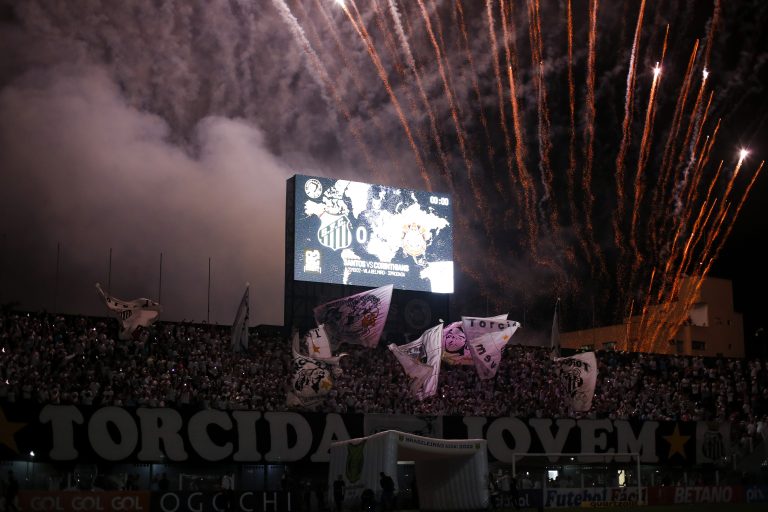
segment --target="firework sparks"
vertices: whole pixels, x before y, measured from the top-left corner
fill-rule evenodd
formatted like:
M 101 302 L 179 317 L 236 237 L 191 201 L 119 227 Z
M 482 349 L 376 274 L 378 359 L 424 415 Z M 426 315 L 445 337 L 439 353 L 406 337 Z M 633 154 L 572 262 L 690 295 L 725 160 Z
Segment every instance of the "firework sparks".
M 605 151 L 596 133 L 606 112 L 598 112 L 598 54 L 598 0 L 589 0 L 588 24 L 584 31 L 575 30 L 572 1 L 562 3 L 562 65 L 542 23 L 543 7 L 538 0 L 527 0 L 525 4 L 488 0 L 479 8 L 456 1 L 449 6 L 426 0 L 410 3 L 368 4 L 362 13 L 353 0 L 338 3 L 373 64 L 392 110 L 403 129 L 428 190 L 434 187 L 428 173 L 436 168 L 459 204 L 476 206 L 458 220 L 469 237 L 473 224 L 480 225 L 488 236 L 501 226 L 516 233 L 518 245 L 513 254 L 546 273 L 555 291 L 567 288 L 571 272 L 580 273 L 583 263 L 595 285 L 618 289 L 612 300 L 616 311 L 629 312 L 624 345 L 631 349 L 666 349 L 657 342 L 665 337 L 666 325 L 676 325 L 681 308 L 664 306 L 686 284 L 694 291 L 740 208 L 734 206 L 738 177 L 749 153 L 742 152 L 727 180 L 720 179 L 722 166 L 713 173 L 708 165 L 720 124 L 708 131 L 713 92 L 709 90 L 709 57 L 720 12 L 717 1 L 703 52 L 695 41 L 683 74 L 676 78 L 676 62 L 664 62 L 672 29 L 666 25 L 662 40 L 646 26 L 645 1 L 640 2 L 629 47 L 623 109 L 616 122 L 613 176 L 608 183 L 602 167 L 595 168 L 597 151 Z M 482 282 L 484 267 L 463 257 L 459 263 L 465 273 Z M 641 90 L 649 95 L 642 120 L 635 112 Z M 562 156 L 553 151 L 554 141 L 564 133 L 568 149 Z M 645 69 L 650 80 L 642 80 L 640 68 L 654 52 L 659 62 Z M 505 249 L 494 238 L 489 252 L 503 259 Z M 554 82 L 568 84 L 562 99 L 552 94 Z M 585 54 L 573 52 L 582 33 L 587 38 Z M 504 265 L 495 260 L 486 264 L 494 272 L 505 272 Z M 403 110 L 397 96 L 411 98 L 410 111 Z M 473 38 L 472 27 L 484 25 L 483 38 Z M 506 167 L 506 176 L 475 169 L 493 169 Z M 484 136 L 485 148 L 480 149 L 471 136 Z M 450 163 L 462 161 L 465 172 L 457 173 Z M 335 86 L 331 80 L 323 79 L 332 98 Z M 656 126 L 656 118 L 670 120 L 665 127 Z M 674 85 L 676 94 L 667 100 L 665 92 Z M 697 93 L 693 93 L 698 71 L 702 73 Z M 515 13 L 516 5 L 525 5 L 526 11 Z M 484 296 L 494 296 L 489 288 L 482 289 Z M 330 31 L 338 39 L 342 33 L 339 29 Z M 371 24 L 377 42 L 365 24 Z M 437 158 L 424 160 L 432 151 Z M 333 101 L 342 110 L 344 102 Z M 609 186 L 614 194 L 604 195 Z

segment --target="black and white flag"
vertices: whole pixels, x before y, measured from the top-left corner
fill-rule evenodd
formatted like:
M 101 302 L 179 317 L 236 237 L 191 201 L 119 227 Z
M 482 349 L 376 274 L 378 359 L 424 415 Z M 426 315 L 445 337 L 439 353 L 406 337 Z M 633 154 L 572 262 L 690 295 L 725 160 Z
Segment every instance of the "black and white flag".
M 119 338 L 125 340 L 130 339 L 134 331 L 139 327 L 147 327 L 156 321 L 162 309 L 161 305 L 157 302 L 146 298 L 141 298 L 129 301 L 116 298 L 104 292 L 99 283 L 97 283 L 96 288 L 105 305 L 116 315 L 121 324 L 121 330 L 119 334 Z

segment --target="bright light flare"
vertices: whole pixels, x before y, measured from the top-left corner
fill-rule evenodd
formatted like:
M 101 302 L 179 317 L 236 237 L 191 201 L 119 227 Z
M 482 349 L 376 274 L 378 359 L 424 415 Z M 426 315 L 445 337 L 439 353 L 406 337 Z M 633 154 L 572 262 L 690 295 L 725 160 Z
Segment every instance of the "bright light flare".
M 748 150 L 744 148 L 740 149 L 740 159 L 739 157 L 740 162 L 744 160 L 749 154 L 749 150 Z
M 335 0 L 335 3 L 339 6 L 343 8 L 345 7 L 345 0 Z
M 658 78 L 661 72 L 661 68 L 659 63 L 657 61 L 656 65 L 653 70 L 654 76 L 654 78 Z
M 703 80 L 706 81 L 709 75 L 709 71 L 705 68 L 703 70 Z

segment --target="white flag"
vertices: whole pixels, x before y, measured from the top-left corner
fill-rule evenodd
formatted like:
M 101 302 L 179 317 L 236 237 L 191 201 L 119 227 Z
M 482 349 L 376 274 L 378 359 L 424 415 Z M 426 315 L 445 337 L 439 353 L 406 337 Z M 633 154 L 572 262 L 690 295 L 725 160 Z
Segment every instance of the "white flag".
M 96 288 L 105 305 L 117 316 L 121 324 L 121 330 L 118 337 L 123 340 L 130 339 L 133 333 L 139 326 L 143 327 L 147 327 L 156 321 L 162 309 L 161 305 L 157 302 L 146 298 L 141 298 L 129 301 L 122 300 L 109 295 L 103 291 L 99 283 L 97 283 Z
M 555 358 L 558 368 L 558 374 L 560 382 L 570 402 L 570 406 L 573 411 L 584 412 L 591 409 L 598 372 L 595 352 L 586 352 L 569 357 Z
M 495 330 L 479 336 L 469 341 L 470 350 L 478 375 L 481 380 L 486 380 L 495 377 L 500 363 L 502 352 L 509 340 L 520 325 L 513 321 L 510 326 L 502 330 Z
M 308 355 L 314 358 L 321 359 L 326 359 L 331 358 L 331 352 L 330 343 L 323 324 L 313 329 L 312 329 L 305 335 L 304 340 Z
M 443 330 L 443 360 L 450 364 L 457 364 L 472 365 L 474 364 L 467 340 L 467 335 L 465 334 L 463 321 L 458 321 L 447 325 Z M 486 318 L 474 317 L 462 317 L 471 321 L 467 323 L 474 324 L 471 320 L 476 320 L 479 327 L 479 321 L 493 322 L 495 326 L 499 322 L 506 321 L 507 314 Z
M 436 394 L 439 376 L 442 348 L 442 336 L 443 324 L 441 323 L 436 326 L 424 332 L 421 337 L 407 344 L 399 346 L 391 343 L 388 347 L 401 364 L 409 378 L 411 392 L 415 398 L 420 400 Z
M 291 388 L 287 395 L 287 405 L 298 405 L 310 408 L 320 404 L 333 387 L 334 375 L 338 375 L 341 371 L 339 367 L 327 361 L 323 361 L 303 355 L 298 352 L 299 340 L 297 331 L 293 340 L 293 369 L 294 373 Z
M 249 284 L 246 285 L 245 291 L 239 305 L 233 324 L 231 336 L 231 348 L 233 352 L 247 351 L 249 343 Z
M 488 318 L 478 317 L 472 317 L 462 316 L 463 330 L 468 341 L 470 341 L 482 335 L 489 333 L 502 331 L 515 325 L 515 329 L 521 325 L 517 322 L 513 321 L 507 319 L 507 314 Z
M 377 345 L 386 322 L 391 300 L 393 285 L 389 285 L 339 299 L 317 306 L 314 310 L 314 314 L 317 325 L 323 325 L 333 348 L 342 343 L 357 344 L 372 348 Z

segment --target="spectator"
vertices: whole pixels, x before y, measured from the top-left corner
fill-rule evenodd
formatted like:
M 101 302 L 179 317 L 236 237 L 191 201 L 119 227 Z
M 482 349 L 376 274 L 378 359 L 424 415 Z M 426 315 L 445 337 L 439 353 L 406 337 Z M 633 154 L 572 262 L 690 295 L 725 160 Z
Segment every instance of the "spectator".
M 343 505 L 345 494 L 345 489 L 346 485 L 342 476 L 338 475 L 337 479 L 333 482 L 333 488 L 334 502 L 336 507 L 336 511 L 339 512 L 343 510 Z
M 5 508 L 7 512 L 15 511 L 19 510 L 17 501 L 17 497 L 19 489 L 19 485 L 12 470 L 8 470 L 8 480 L 5 485 Z
M 388 475 L 381 471 L 380 475 L 381 497 L 382 510 L 386 511 L 390 511 L 394 509 L 395 501 L 395 485 L 393 479 Z

